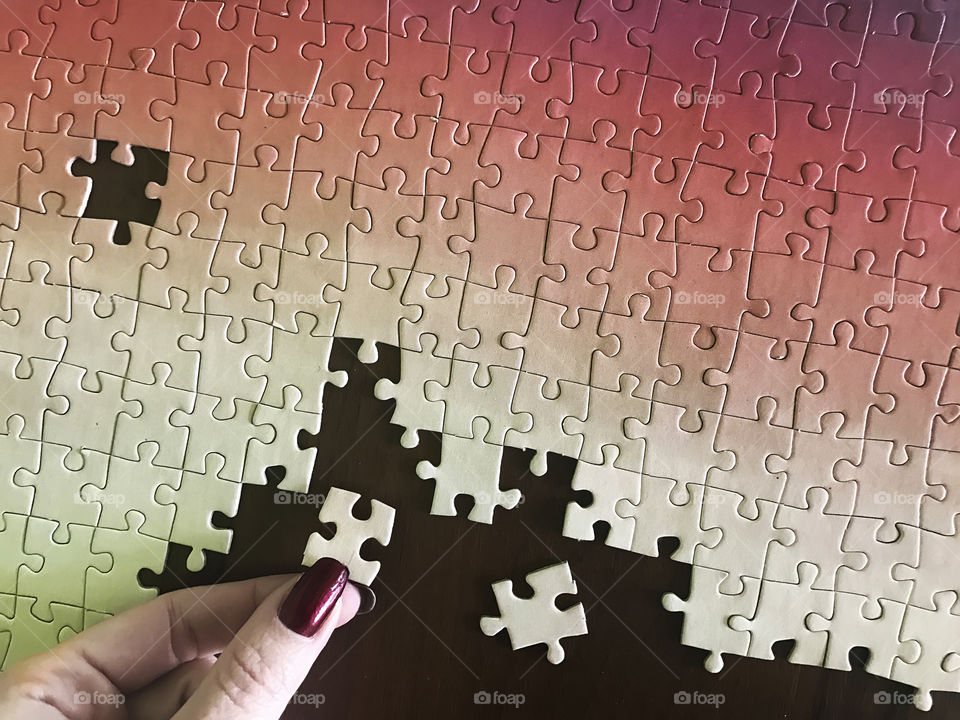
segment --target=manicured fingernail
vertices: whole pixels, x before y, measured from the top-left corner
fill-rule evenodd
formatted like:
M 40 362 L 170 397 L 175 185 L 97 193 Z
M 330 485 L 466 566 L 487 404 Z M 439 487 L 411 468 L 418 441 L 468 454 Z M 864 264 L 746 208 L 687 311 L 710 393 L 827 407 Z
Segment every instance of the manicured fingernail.
M 303 574 L 287 595 L 278 612 L 278 617 L 283 624 L 291 630 L 305 637 L 312 637 L 317 633 L 344 590 L 349 576 L 347 568 L 341 563 L 331 558 L 321 558 Z
M 354 583 L 353 585 L 358 592 L 360 599 L 360 603 L 357 612 L 358 615 L 366 614 L 374 609 L 376 602 L 376 596 L 373 590 L 367 586 Z

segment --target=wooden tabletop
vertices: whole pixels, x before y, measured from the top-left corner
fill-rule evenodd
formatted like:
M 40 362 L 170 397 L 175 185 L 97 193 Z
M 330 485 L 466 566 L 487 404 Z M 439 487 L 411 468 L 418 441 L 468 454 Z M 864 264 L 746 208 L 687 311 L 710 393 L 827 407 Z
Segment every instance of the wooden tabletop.
M 500 486 L 521 488 L 525 501 L 514 511 L 497 510 L 492 526 L 467 521 L 470 500 L 461 497 L 459 518 L 429 516 L 433 482 L 419 479 L 414 470 L 418 460 L 440 461 L 440 437 L 423 433 L 418 447 L 407 450 L 399 445 L 403 429 L 389 423 L 394 403 L 375 399 L 372 387 L 380 377 L 399 379 L 399 352 L 380 345 L 380 360 L 373 366 L 357 361 L 358 341 L 336 340 L 330 366 L 350 373 L 347 387 L 325 389 L 322 430 L 314 440 L 318 454 L 309 496 L 277 499 L 277 475 L 265 486 L 245 486 L 238 516 L 224 521 L 236 531 L 229 556 L 211 556 L 201 574 L 185 571 L 187 549 L 172 545 L 164 575 L 157 577 L 146 571 L 140 577 L 163 589 L 297 570 L 308 534 L 318 530 L 317 503 L 331 485 L 362 493 L 358 514 L 369 512 L 366 498 L 382 500 L 397 509 L 392 541 L 387 549 L 368 542 L 363 555 L 383 561 L 375 585 L 377 607 L 336 632 L 284 717 L 292 718 L 334 717 L 365 718 L 400 717 L 517 718 L 595 717 L 872 718 L 921 717 L 909 702 L 910 688 L 867 674 L 861 667 L 866 652 L 856 650 L 851 673 L 787 663 L 790 642 L 775 646 L 777 660 L 769 661 L 726 655 L 723 671 L 714 675 L 702 668 L 707 652 L 680 644 L 682 616 L 664 611 L 660 599 L 664 592 L 688 595 L 690 567 L 668 559 L 676 541 L 663 541 L 659 558 L 637 555 L 595 542 L 580 542 L 560 536 L 565 507 L 576 495 L 570 488 L 575 461 L 551 455 L 549 471 L 543 478 L 529 472 L 530 453 L 505 448 Z M 589 635 L 563 640 L 567 658 L 556 667 L 546 661 L 544 645 L 512 651 L 505 631 L 491 638 L 480 633 L 479 617 L 498 613 L 490 583 L 507 577 L 526 593 L 525 574 L 558 561 L 568 561 L 580 590 L 576 598 L 561 598 L 561 607 L 582 601 L 586 610 Z M 928 718 L 958 717 L 960 696 L 938 693 Z

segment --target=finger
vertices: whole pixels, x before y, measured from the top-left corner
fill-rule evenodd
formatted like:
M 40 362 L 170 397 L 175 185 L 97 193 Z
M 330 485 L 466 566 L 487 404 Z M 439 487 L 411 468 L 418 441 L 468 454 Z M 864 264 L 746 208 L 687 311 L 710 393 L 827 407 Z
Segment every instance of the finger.
M 277 575 L 245 581 L 185 589 L 166 594 L 96 625 L 64 643 L 53 651 L 60 663 L 49 662 L 56 672 L 58 665 L 69 669 L 73 688 L 90 689 L 92 680 L 108 681 L 122 693 L 131 694 L 182 664 L 222 651 L 265 598 L 280 587 L 293 581 L 294 575 Z
M 140 720 L 169 720 L 185 703 L 201 684 L 210 671 L 217 659 L 213 654 L 193 660 L 173 670 L 128 698 L 126 705 L 128 717 Z
M 322 557 L 293 586 L 280 588 L 264 601 L 227 647 L 202 684 L 177 714 L 176 719 L 232 720 L 238 717 L 253 717 L 263 720 L 279 718 L 307 674 L 335 628 L 353 617 L 360 603 L 360 594 L 347 581 L 346 567 L 334 560 Z

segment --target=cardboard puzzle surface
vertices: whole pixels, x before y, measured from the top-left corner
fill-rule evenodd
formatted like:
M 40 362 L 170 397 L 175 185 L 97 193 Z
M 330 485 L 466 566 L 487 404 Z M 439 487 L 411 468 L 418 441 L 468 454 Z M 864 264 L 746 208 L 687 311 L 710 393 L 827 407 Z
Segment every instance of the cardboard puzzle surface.
M 394 398 L 404 446 L 416 446 L 421 430 L 443 433 L 442 463 L 417 469 L 437 484 L 433 513 L 454 514 L 457 494 L 475 498 L 470 520 L 490 523 L 520 500 L 497 480 L 502 447 L 532 448 L 534 472 L 543 474 L 550 451 L 579 459 L 574 485 L 593 494 L 592 506 L 571 505 L 557 530 L 586 541 L 603 521 L 610 546 L 655 556 L 659 537 L 680 538 L 675 557 L 694 566 L 690 596 L 663 598 L 666 609 L 686 613 L 682 642 L 709 650 L 708 668 L 720 669 L 724 652 L 771 659 L 773 642 L 794 639 L 793 662 L 844 668 L 852 646 L 870 649 L 869 671 L 918 688 L 917 704 L 929 708 L 932 690 L 960 691 L 958 492 L 960 389 L 956 119 L 960 118 L 960 23 L 944 2 L 873 3 L 535 1 L 383 2 L 58 0 L 0 10 L 0 363 L 4 385 L 0 401 L 0 650 L 7 664 L 151 595 L 136 582 L 140 568 L 159 570 L 169 541 L 193 547 L 192 566 L 203 565 L 203 550 L 227 551 L 231 535 L 211 522 L 213 512 L 236 513 L 243 482 L 261 482 L 266 466 L 286 465 L 285 489 L 306 489 L 315 452 L 296 449 L 296 434 L 319 430 L 323 384 L 346 380 L 326 367 L 333 337 L 362 338 L 361 360 L 376 360 L 378 343 L 401 347 L 401 380 L 377 385 L 377 397 Z M 95 179 L 103 163 L 130 168 L 130 183 L 106 187 Z

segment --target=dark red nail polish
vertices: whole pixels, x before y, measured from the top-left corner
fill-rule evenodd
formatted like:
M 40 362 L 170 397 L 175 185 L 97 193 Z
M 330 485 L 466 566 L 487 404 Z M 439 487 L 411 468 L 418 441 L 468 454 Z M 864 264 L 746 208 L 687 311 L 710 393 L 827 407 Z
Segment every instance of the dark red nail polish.
M 303 574 L 287 595 L 278 612 L 278 617 L 283 624 L 291 630 L 305 637 L 315 636 L 344 590 L 349 576 L 347 568 L 341 563 L 331 558 L 321 558 Z

